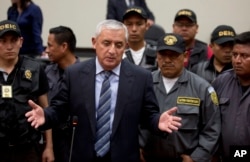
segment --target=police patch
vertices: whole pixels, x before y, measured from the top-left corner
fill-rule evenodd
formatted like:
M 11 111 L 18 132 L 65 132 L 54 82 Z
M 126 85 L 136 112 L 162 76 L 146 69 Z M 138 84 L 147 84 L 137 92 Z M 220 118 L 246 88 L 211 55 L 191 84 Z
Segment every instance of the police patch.
M 25 73 L 25 78 L 31 80 L 32 76 L 32 74 L 30 70 L 26 70 Z
M 217 95 L 213 87 L 209 87 L 208 90 L 210 94 L 212 102 L 216 105 L 218 106 L 219 104 Z

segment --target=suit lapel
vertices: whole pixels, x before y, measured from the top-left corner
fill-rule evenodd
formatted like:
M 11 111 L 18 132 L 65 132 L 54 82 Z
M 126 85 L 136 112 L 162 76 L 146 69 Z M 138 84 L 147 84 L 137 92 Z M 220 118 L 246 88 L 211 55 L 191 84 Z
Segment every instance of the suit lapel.
M 81 74 L 80 75 L 82 81 L 81 83 L 81 87 L 85 87 L 83 88 L 84 92 L 83 93 L 84 99 L 83 99 L 85 106 L 87 114 L 86 116 L 89 118 L 91 129 L 92 132 L 95 136 L 96 130 L 96 119 L 95 112 L 96 114 L 95 105 L 95 80 L 96 74 L 95 76 L 96 70 L 95 63 L 95 59 L 91 59 L 93 60 L 88 61 L 86 65 L 87 66 L 84 66 Z
M 132 71 L 134 67 L 131 67 L 131 63 L 127 61 L 123 60 L 121 66 L 119 81 L 118 89 L 117 98 L 114 117 L 113 124 L 113 128 L 111 138 L 112 138 L 117 128 L 122 117 L 122 116 L 125 106 L 128 102 L 131 95 L 131 91 L 134 79 L 134 76 Z M 95 76 L 96 78 L 95 71 L 96 70 L 95 63 L 95 59 L 92 60 L 87 62 L 86 66 L 84 66 L 82 71 L 80 75 L 82 81 L 84 82 L 81 82 L 81 87 L 84 87 L 84 101 L 89 101 L 84 103 L 86 108 L 87 115 L 85 116 L 89 117 L 89 119 L 91 126 L 91 130 L 94 135 L 96 134 L 96 118 L 95 113 L 96 115 L 95 106 Z
M 117 98 L 116 104 L 114 118 L 113 123 L 113 127 L 111 138 L 113 137 L 116 131 L 120 121 L 122 117 L 125 106 L 129 101 L 129 99 L 132 94 L 130 93 L 131 91 L 134 79 L 134 76 L 132 72 L 131 63 L 130 63 L 127 61 L 123 60 L 121 66 L 119 81 L 118 89 Z

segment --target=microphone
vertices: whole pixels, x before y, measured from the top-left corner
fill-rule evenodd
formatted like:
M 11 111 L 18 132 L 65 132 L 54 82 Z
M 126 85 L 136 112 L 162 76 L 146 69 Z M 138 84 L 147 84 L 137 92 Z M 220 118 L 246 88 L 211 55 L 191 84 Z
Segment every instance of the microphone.
M 78 117 L 77 116 L 73 116 L 72 119 L 72 128 L 73 126 L 72 135 L 71 142 L 70 151 L 69 158 L 69 162 L 71 162 L 72 155 L 73 145 L 74 139 L 75 129 L 78 123 Z

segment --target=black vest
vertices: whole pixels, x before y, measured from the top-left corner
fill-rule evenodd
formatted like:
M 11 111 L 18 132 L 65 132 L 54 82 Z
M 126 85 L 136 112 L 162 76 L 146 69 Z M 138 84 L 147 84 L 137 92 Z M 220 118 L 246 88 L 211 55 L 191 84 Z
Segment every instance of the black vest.
M 37 63 L 25 57 L 18 57 L 20 59 L 16 65 L 13 71 L 14 74 L 11 77 L 9 74 L 10 79 L 10 83 L 4 81 L 2 77 L 1 81 L 1 85 L 12 85 L 12 98 L 4 98 L 1 94 L 0 101 L 0 144 L 7 141 L 14 144 L 27 143 L 33 141 L 37 141 L 41 138 L 40 133 L 30 126 L 30 124 L 24 114 L 32 109 L 28 106 L 28 99 L 36 100 L 36 98 L 32 92 L 36 92 L 39 87 L 39 71 L 40 65 Z M 2 86 L 0 86 L 0 90 L 2 93 Z
M 139 66 L 140 66 L 151 71 L 153 71 L 157 69 L 156 58 L 156 50 L 152 48 L 146 46 L 141 60 L 139 64 Z M 134 64 L 135 64 L 130 50 L 129 49 L 125 51 L 126 56 L 128 60 L 129 61 Z

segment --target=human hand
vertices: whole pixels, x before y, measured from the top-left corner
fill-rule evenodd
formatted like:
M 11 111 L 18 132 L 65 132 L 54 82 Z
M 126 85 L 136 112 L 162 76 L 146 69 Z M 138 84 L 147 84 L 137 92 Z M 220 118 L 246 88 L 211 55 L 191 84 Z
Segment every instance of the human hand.
M 165 131 L 169 133 L 172 133 L 173 130 L 178 130 L 178 129 L 181 125 L 180 120 L 181 122 L 181 118 L 176 116 L 171 115 L 173 114 L 177 111 L 177 107 L 174 107 L 170 109 L 161 114 L 158 126 L 160 130 Z
M 146 160 L 144 158 L 143 152 L 141 148 L 140 151 L 140 162 L 146 162 Z
M 183 154 L 181 155 L 182 159 L 182 162 L 194 162 L 190 156 L 188 155 Z
M 45 148 L 42 155 L 42 162 L 54 162 L 55 159 L 54 156 L 53 148 L 49 148 L 45 147 Z
M 31 126 L 35 128 L 37 128 L 45 123 L 44 111 L 43 108 L 36 104 L 31 100 L 28 101 L 29 106 L 33 109 L 25 114 L 25 115 L 28 119 L 26 120 L 29 122 L 31 122 Z

